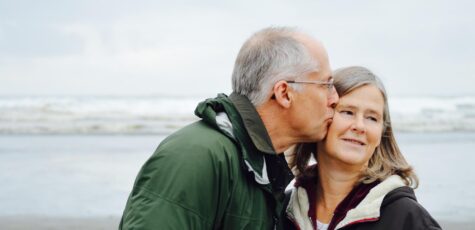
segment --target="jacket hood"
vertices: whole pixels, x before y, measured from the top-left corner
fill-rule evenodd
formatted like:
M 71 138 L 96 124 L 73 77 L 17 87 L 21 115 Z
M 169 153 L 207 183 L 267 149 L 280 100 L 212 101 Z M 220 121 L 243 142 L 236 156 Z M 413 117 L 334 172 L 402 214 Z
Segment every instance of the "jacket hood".
M 257 154 L 263 148 L 275 154 L 269 138 L 269 141 L 263 141 L 262 136 L 269 137 L 264 126 L 254 107 L 246 97 L 234 93 L 229 97 L 224 94 L 219 94 L 216 98 L 208 99 L 200 103 L 195 110 L 195 114 L 205 122 L 226 135 L 236 142 L 240 148 L 245 169 L 253 174 L 256 182 L 263 185 L 264 189 L 270 192 L 272 191 L 270 184 L 265 157 L 261 154 Z M 244 120 L 255 120 L 252 124 L 245 123 Z
M 210 125 L 216 129 L 220 130 L 217 120 L 217 117 L 220 112 L 224 112 L 229 115 L 230 114 L 235 114 L 237 113 L 228 98 L 225 94 L 218 94 L 217 98 L 210 98 L 203 101 L 199 103 L 195 110 L 195 115 L 202 119 L 205 122 Z M 230 137 L 229 133 L 225 132 L 226 135 Z
M 414 191 L 412 188 L 405 186 L 395 189 L 387 194 L 381 206 L 383 207 L 389 205 L 395 201 L 396 201 L 403 198 L 409 198 L 415 201 L 417 201 Z
M 284 190 L 286 185 L 293 179 L 293 175 L 288 167 L 283 154 L 277 154 L 274 149 L 270 138 L 262 120 L 253 104 L 249 100 L 246 96 L 233 92 L 229 97 L 224 94 L 220 94 L 215 98 L 206 100 L 200 103 L 195 110 L 195 114 L 205 122 L 226 135 L 232 139 L 240 149 L 243 169 L 249 172 L 253 175 L 255 181 L 265 190 L 276 196 L 276 199 L 284 199 L 283 193 L 279 192 Z

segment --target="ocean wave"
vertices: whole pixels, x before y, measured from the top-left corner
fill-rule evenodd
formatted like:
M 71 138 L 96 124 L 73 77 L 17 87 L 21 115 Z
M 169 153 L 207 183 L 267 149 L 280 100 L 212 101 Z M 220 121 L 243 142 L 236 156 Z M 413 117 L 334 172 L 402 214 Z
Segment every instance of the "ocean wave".
M 0 97 L 0 134 L 162 134 L 166 135 L 198 119 L 193 113 L 195 107 L 203 99 L 199 98 L 177 97 L 154 97 L 149 97 Z M 412 132 L 475 131 L 475 97 L 440 98 L 436 97 L 395 97 L 390 100 L 390 108 L 393 125 L 395 131 Z

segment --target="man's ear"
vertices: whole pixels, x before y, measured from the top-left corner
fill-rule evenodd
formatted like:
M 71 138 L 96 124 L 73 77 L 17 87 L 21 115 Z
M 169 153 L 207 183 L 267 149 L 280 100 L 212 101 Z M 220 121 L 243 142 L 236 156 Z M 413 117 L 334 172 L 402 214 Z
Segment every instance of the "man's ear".
M 277 103 L 281 106 L 285 108 L 290 108 L 290 107 L 292 100 L 293 93 L 292 89 L 287 82 L 282 80 L 283 81 L 279 81 L 274 85 L 273 89 L 274 97 Z

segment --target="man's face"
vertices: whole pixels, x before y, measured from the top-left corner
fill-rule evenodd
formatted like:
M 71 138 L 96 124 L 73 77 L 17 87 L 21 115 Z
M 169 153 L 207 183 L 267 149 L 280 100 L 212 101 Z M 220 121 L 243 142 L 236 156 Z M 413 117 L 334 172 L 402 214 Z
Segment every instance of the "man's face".
M 333 108 L 339 100 L 338 95 L 333 86 L 330 91 L 326 85 L 310 84 L 304 84 L 301 91 L 295 93 L 295 97 L 293 100 L 293 107 L 292 115 L 289 122 L 293 123 L 297 135 L 300 142 L 312 142 L 322 140 L 326 135 L 334 113 L 334 109 Z M 327 53 L 325 49 L 321 43 L 308 37 L 303 36 L 299 38 L 306 47 L 315 61 L 318 62 L 319 67 L 319 71 L 310 73 L 304 78 L 305 80 L 328 81 L 331 77 L 331 70 Z
M 294 129 L 300 142 L 312 142 L 322 140 L 326 135 L 334 113 L 334 109 L 333 108 L 339 100 L 338 95 L 333 86 L 330 91 L 326 85 L 310 84 L 302 84 L 302 90 L 294 92 L 292 113 L 289 122 L 291 122 Z M 312 57 L 319 64 L 319 71 L 308 74 L 301 80 L 320 81 L 328 81 L 331 77 L 331 70 L 327 53 L 323 45 L 319 42 L 306 37 L 301 37 L 302 44 L 304 44 Z
M 329 90 L 326 85 L 310 84 L 303 84 L 301 91 L 295 92 L 293 116 L 295 127 L 303 142 L 310 142 L 322 140 L 326 136 L 328 128 L 332 120 L 334 112 L 332 105 L 337 103 L 338 99 L 338 95 L 333 87 Z M 327 61 L 325 65 L 321 65 L 320 71 L 309 74 L 305 80 L 316 81 L 328 81 L 331 77 L 331 71 Z

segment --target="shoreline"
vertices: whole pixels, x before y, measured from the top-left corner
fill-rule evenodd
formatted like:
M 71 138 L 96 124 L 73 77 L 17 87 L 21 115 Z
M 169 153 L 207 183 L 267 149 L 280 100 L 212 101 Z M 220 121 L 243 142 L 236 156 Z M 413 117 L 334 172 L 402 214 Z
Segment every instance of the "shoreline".
M 44 216 L 22 215 L 17 215 L 15 216 L 0 216 L 0 229 L 17 230 L 35 229 L 40 230 L 60 230 L 64 229 L 77 230 L 85 229 L 90 230 L 99 230 L 118 229 L 120 217 L 116 216 L 96 217 L 52 217 Z M 440 220 L 439 223 L 444 230 L 467 230 L 472 229 L 475 225 L 475 221 L 448 221 Z

